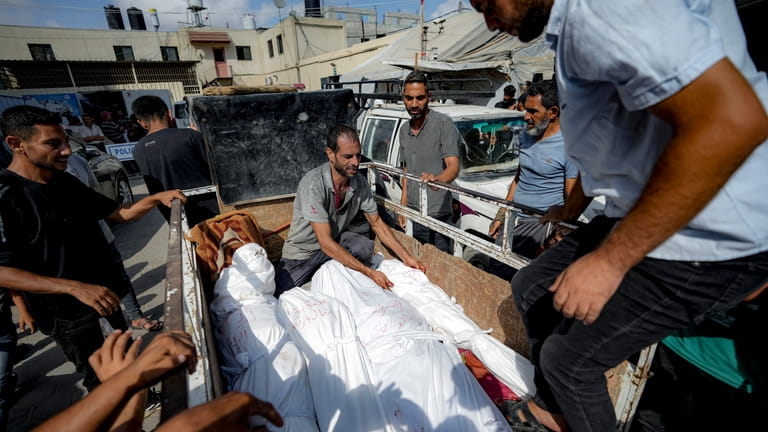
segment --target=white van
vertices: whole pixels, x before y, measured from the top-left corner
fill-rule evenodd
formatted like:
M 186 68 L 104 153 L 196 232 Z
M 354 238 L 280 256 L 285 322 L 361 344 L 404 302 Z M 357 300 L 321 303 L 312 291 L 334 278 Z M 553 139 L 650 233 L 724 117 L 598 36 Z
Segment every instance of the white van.
M 523 112 L 505 109 L 471 105 L 429 103 L 429 108 L 450 117 L 460 133 L 460 174 L 454 183 L 463 188 L 504 199 L 518 168 L 520 142 L 526 129 Z M 410 117 L 402 104 L 384 104 L 368 109 L 362 121 L 360 136 L 363 155 L 374 161 L 394 167 L 399 166 L 399 129 L 407 124 Z M 454 224 L 465 231 L 487 239 L 488 229 L 498 210 L 493 204 L 461 196 L 454 196 Z M 402 192 L 400 180 L 385 173 L 380 173 L 376 191 L 398 203 Z M 486 265 L 487 257 L 470 248 L 465 248 L 463 259 L 480 266 Z M 592 216 L 603 207 L 603 201 L 599 199 L 592 202 L 587 212 Z M 393 223 L 392 215 L 383 215 L 389 223 Z

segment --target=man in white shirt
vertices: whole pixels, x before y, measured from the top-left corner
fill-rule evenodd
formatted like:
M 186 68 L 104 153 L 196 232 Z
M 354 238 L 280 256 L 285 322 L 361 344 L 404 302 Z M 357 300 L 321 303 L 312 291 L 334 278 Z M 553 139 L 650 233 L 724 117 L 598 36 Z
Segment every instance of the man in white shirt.
M 106 138 L 99 126 L 95 124 L 94 119 L 89 113 L 83 113 L 82 118 L 84 124 L 78 128 L 78 131 L 84 140 L 89 144 L 95 145 L 104 151 L 104 142 Z

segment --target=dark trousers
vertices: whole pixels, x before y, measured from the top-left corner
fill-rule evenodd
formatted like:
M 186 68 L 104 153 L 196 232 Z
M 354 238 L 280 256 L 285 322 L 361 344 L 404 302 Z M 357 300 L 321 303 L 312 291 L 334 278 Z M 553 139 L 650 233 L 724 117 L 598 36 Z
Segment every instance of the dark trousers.
M 301 260 L 281 259 L 277 266 L 275 278 L 276 282 L 275 297 L 279 297 L 284 292 L 295 287 L 303 285 L 310 280 L 318 268 L 324 263 L 332 259 L 321 250 L 317 250 L 311 257 L 305 260 Z M 341 234 L 339 244 L 347 250 L 354 257 L 358 260 L 364 263 L 372 258 L 373 252 L 374 242 L 363 235 L 349 231 Z
M 84 374 L 83 385 L 90 392 L 101 382 L 88 362 L 89 356 L 103 345 L 104 338 L 98 318 L 93 315 L 82 319 L 74 321 L 56 319 L 52 329 L 47 333 L 57 344 L 61 348 L 68 360 L 74 363 L 77 371 Z M 106 318 L 114 329 L 127 330 L 127 326 L 122 312 L 119 310 Z
M 5 431 L 7 424 L 8 416 L 12 405 L 14 392 L 15 383 L 12 377 L 14 363 L 13 356 L 17 340 L 16 328 L 13 322 L 9 321 L 0 324 L 0 432 Z
M 538 217 L 528 216 L 517 216 L 511 239 L 511 250 L 519 255 L 530 259 L 534 259 L 552 230 L 552 223 L 541 224 Z M 491 257 L 488 267 L 488 272 L 497 276 L 503 279 L 511 279 L 518 270 Z M 503 236 L 499 234 L 494 243 L 500 246 L 503 240 Z
M 627 273 L 616 292 L 605 305 L 599 318 L 591 326 L 572 319 L 565 319 L 552 306 L 553 295 L 548 289 L 560 273 L 573 261 L 594 249 L 610 231 L 617 220 L 597 216 L 589 225 L 574 232 L 518 272 L 511 282 L 514 298 L 523 318 L 531 345 L 531 358 L 536 368 L 535 382 L 542 404 L 551 412 L 563 414 L 573 431 L 615 431 L 617 426 L 613 407 L 606 386 L 605 372 L 638 351 L 675 331 L 701 321 L 709 311 L 723 311 L 731 308 L 764 283 L 768 274 L 768 252 L 734 260 L 718 262 L 688 262 L 645 259 Z
M 427 227 L 413 221 L 412 228 L 412 236 L 423 244 L 432 244 L 440 250 L 450 254 L 453 254 L 452 246 L 452 242 L 451 238 L 447 236 L 432 230 Z M 433 216 L 433 218 L 446 223 L 451 223 L 451 214 L 443 216 Z

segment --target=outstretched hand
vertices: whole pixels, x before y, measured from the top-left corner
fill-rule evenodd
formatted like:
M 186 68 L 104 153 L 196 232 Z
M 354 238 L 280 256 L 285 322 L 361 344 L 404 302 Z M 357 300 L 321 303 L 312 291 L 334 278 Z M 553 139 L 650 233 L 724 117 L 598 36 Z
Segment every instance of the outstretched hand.
M 182 431 L 195 432 L 212 431 L 243 432 L 255 430 L 246 425 L 248 418 L 255 415 L 262 416 L 276 426 L 283 427 L 283 421 L 280 415 L 270 403 L 259 400 L 247 393 L 240 393 L 230 392 L 210 402 L 186 410 L 178 414 L 159 426 L 155 432 L 165 432 Z M 266 426 L 254 429 L 266 431 Z
M 438 176 L 430 173 L 422 173 L 420 180 L 423 182 L 435 182 L 439 181 Z M 431 190 L 435 191 L 439 189 L 438 188 L 434 186 L 429 186 Z
M 186 204 L 187 198 L 180 189 L 175 189 L 173 190 L 169 190 L 157 193 L 156 196 L 160 201 L 161 203 L 167 207 L 171 207 L 171 204 L 174 199 L 180 199 L 182 204 Z
M 500 227 L 501 229 L 502 221 L 499 220 L 495 220 L 490 223 L 488 235 L 494 239 L 498 238 L 499 232 Z
M 140 344 L 140 339 L 135 340 L 130 348 L 126 349 L 131 339 L 131 332 L 122 332 L 118 330 L 108 336 L 100 349 L 90 356 L 89 361 L 102 382 L 115 375 L 119 374 L 130 382 L 130 385 L 136 389 L 142 389 L 155 383 L 169 372 L 186 363 L 189 373 L 194 372 L 197 360 L 195 348 L 190 336 L 186 332 L 176 331 L 161 334 L 155 337 L 139 356 L 137 355 Z
M 539 221 L 543 224 L 549 222 L 556 223 L 561 222 L 567 220 L 567 216 L 565 211 L 565 207 L 561 205 L 554 205 L 549 208 L 545 214 L 541 217 Z
M 93 308 L 102 316 L 106 316 L 115 312 L 119 309 L 120 301 L 119 297 L 111 290 L 103 286 L 83 283 L 75 282 L 70 293 L 81 302 Z
M 615 293 L 625 274 L 595 252 L 591 252 L 576 260 L 559 275 L 549 290 L 555 293 L 553 301 L 554 308 L 559 311 L 567 318 L 574 318 L 581 321 L 585 324 L 591 324 L 596 321 L 605 305 Z
M 36 324 L 35 320 L 33 316 L 27 312 L 23 312 L 19 311 L 19 321 L 18 319 L 19 330 L 23 332 L 28 328 L 30 329 L 30 333 L 35 333 L 36 329 Z
M 190 335 L 181 331 L 173 331 L 156 336 L 131 366 L 134 374 L 136 374 L 137 384 L 143 387 L 152 385 L 169 372 L 185 364 L 189 373 L 193 373 L 196 367 L 197 359 L 195 347 Z
M 128 349 L 128 345 L 132 340 L 132 331 L 127 331 L 116 330 L 107 336 L 101 348 L 95 351 L 89 358 L 89 362 L 99 379 L 103 382 L 132 364 L 137 357 L 141 339 L 139 337 Z
M 391 287 L 395 285 L 389 280 L 385 274 L 379 271 L 373 270 L 371 269 L 367 276 L 373 280 L 377 285 L 386 290 L 390 290 L 390 286 Z
M 423 272 L 426 272 L 426 266 L 418 259 L 412 256 L 408 256 L 404 261 L 404 264 L 409 267 L 412 268 L 417 269 Z

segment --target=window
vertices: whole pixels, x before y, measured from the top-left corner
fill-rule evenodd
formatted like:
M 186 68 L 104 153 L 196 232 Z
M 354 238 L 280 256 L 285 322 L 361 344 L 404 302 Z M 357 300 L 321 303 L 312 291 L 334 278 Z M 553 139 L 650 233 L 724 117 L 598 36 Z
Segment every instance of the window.
M 33 60 L 40 61 L 51 61 L 56 60 L 51 46 L 50 44 L 28 44 L 29 49 L 32 56 Z
M 161 46 L 160 49 L 163 61 L 179 61 L 178 51 L 177 47 L 169 46 Z
M 387 158 L 389 151 L 390 144 L 392 139 L 396 124 L 396 120 L 377 118 L 372 118 L 367 121 L 362 136 L 362 153 L 374 161 L 388 163 Z
M 272 40 L 268 40 L 267 42 L 268 54 L 270 58 L 274 57 L 274 50 Z
M 278 54 L 283 54 L 284 50 L 283 47 L 283 40 L 282 35 L 278 35 L 276 36 L 277 50 Z
M 121 61 L 130 61 L 134 60 L 133 50 L 131 46 L 113 46 L 116 58 L 116 60 Z
M 252 60 L 251 50 L 250 46 L 236 46 L 237 59 L 240 60 Z
M 467 173 L 483 171 L 488 169 L 488 165 L 494 165 L 496 171 L 515 169 L 518 162 L 520 144 L 525 133 L 525 124 L 520 117 L 468 120 L 462 120 L 455 122 L 462 139 L 460 143 L 460 154 L 462 173 Z

